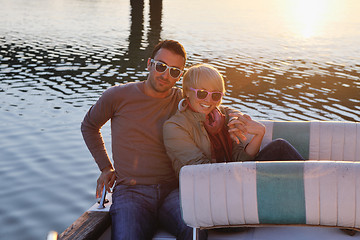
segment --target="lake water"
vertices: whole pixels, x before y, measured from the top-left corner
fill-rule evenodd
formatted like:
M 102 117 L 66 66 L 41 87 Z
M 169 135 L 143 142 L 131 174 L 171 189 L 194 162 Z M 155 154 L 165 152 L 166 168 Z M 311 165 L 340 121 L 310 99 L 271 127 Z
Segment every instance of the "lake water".
M 175 39 L 181 42 L 189 53 L 188 65 L 205 62 L 217 67 L 225 77 L 227 93 L 223 103 L 239 109 L 257 119 L 292 120 L 337 120 L 360 121 L 360 0 L 255 0 L 251 1 L 237 0 L 212 1 L 208 0 L 150 1 L 100 0 L 0 0 L 0 227 L 0 239 L 44 239 L 49 229 L 61 232 L 95 202 L 94 191 L 99 172 L 84 143 L 80 131 L 80 124 L 85 113 L 105 89 L 115 84 L 147 79 L 146 61 L 154 45 L 161 39 Z M 102 130 L 109 151 L 109 125 Z

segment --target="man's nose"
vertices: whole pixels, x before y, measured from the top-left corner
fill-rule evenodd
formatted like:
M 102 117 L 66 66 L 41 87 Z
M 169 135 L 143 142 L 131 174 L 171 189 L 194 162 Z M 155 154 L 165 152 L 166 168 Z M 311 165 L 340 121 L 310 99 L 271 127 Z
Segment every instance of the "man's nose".
M 165 70 L 162 74 L 163 77 L 165 78 L 169 78 L 170 76 L 170 69 L 169 68 Z

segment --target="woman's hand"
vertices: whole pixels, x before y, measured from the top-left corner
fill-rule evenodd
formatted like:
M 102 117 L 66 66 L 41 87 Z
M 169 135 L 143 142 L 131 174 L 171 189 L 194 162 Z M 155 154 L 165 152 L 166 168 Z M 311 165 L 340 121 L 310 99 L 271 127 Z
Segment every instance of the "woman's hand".
M 228 124 L 229 128 L 229 132 L 232 139 L 239 143 L 239 138 L 244 141 L 247 141 L 246 134 L 251 134 L 257 136 L 257 135 L 263 137 L 265 133 L 265 126 L 259 122 L 251 119 L 249 115 L 237 113 L 230 113 L 229 115 L 231 118 Z
M 242 122 L 238 120 L 238 116 L 241 116 L 241 114 L 235 113 L 230 113 L 229 116 L 231 117 L 228 123 L 230 137 L 238 144 L 240 143 L 239 137 L 242 141 L 246 141 L 247 138 L 246 137 L 247 131 Z
M 245 152 L 251 156 L 255 157 L 258 152 L 259 152 L 262 140 L 266 130 L 265 126 L 259 122 L 254 120 L 252 120 L 250 116 L 245 114 L 236 114 L 230 113 L 229 116 L 234 118 L 236 118 L 228 123 L 236 127 L 242 134 L 245 138 L 246 141 L 246 139 L 245 135 L 248 134 L 254 135 L 249 143 L 246 145 Z M 229 133 L 230 131 L 234 131 L 236 130 L 229 129 Z M 239 143 L 239 139 L 235 142 Z

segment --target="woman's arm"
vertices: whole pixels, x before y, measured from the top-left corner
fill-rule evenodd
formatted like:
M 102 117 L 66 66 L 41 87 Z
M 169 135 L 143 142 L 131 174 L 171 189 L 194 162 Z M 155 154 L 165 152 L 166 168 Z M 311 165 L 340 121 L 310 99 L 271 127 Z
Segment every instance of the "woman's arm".
M 179 177 L 180 168 L 186 165 L 202 164 L 211 162 L 211 156 L 206 156 L 202 150 L 198 147 L 193 138 L 189 132 L 190 130 L 174 122 L 168 121 L 164 123 L 163 132 L 164 143 L 167 153 L 171 160 L 175 172 Z

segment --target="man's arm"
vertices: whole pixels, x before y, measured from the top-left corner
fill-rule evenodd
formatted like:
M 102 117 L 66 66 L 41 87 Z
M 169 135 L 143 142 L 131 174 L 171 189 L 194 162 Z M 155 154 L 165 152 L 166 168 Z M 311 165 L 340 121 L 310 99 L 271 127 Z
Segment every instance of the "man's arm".
M 100 129 L 106 122 L 100 121 L 98 115 L 102 115 L 96 111 L 97 106 L 96 108 L 95 104 L 89 111 L 86 115 L 81 125 L 81 129 L 84 140 L 90 152 L 98 165 L 99 169 L 101 170 L 111 165 L 111 162 L 106 149 L 102 135 Z
M 81 129 L 84 140 L 88 148 L 96 162 L 101 172 L 100 176 L 97 183 L 97 196 L 101 195 L 101 190 L 105 184 L 107 190 L 109 191 L 112 186 L 114 182 L 115 178 L 114 170 L 106 149 L 102 135 L 100 130 L 105 123 L 113 116 L 113 109 L 112 105 L 113 97 L 113 91 L 111 88 L 106 91 L 103 94 L 99 99 L 90 109 L 85 116 L 83 121 L 81 125 Z

